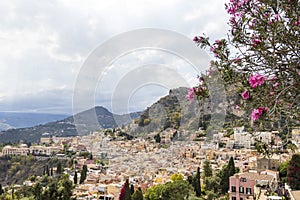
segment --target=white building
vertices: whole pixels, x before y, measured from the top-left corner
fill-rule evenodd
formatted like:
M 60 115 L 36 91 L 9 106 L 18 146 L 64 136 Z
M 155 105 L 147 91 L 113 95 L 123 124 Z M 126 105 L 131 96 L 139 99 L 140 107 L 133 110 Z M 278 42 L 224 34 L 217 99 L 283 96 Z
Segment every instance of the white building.
M 272 132 L 259 132 L 251 133 L 244 131 L 244 127 L 235 127 L 237 128 L 233 128 L 234 132 L 234 142 L 236 146 L 244 147 L 245 148 L 249 148 L 254 145 L 255 141 L 260 141 L 267 144 L 270 144 L 272 140 Z
M 3 156 L 8 155 L 18 155 L 25 156 L 29 154 L 29 148 L 25 147 L 19 147 L 5 146 L 4 148 L 3 146 L 2 153 Z

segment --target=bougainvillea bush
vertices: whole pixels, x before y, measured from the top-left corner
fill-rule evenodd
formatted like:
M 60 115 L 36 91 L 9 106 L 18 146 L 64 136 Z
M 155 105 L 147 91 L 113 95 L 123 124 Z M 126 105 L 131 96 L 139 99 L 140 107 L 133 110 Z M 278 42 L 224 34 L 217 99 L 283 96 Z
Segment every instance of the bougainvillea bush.
M 224 6 L 230 16 L 229 23 L 230 27 L 227 38 L 211 41 L 206 35 L 195 36 L 193 40 L 199 47 L 209 49 L 215 58 L 211 61 L 211 70 L 207 73 L 212 73 L 217 72 L 222 77 L 225 86 L 227 90 L 234 88 L 239 95 L 239 100 L 235 102 L 234 108 L 246 111 L 245 114 L 252 127 L 263 127 L 267 123 L 277 124 L 276 128 L 286 128 L 290 125 L 299 125 L 300 97 L 300 18 L 300 0 L 231 0 Z M 191 100 L 196 97 L 203 97 L 208 95 L 205 85 L 206 77 L 201 75 L 199 85 L 189 90 L 187 98 Z

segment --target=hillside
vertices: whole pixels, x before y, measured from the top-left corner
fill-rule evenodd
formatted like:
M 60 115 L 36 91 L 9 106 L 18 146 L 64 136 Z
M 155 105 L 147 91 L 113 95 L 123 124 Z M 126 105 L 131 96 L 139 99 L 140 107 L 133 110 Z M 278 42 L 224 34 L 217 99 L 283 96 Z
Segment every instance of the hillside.
M 7 185 L 16 184 L 23 184 L 24 181 L 33 175 L 38 176 L 42 176 L 44 171 L 45 166 L 48 165 L 49 169 L 52 168 L 56 168 L 59 162 L 60 163 L 64 166 L 66 165 L 67 160 L 59 160 L 55 158 L 52 158 L 38 159 L 33 156 L 16 156 L 12 157 L 0 157 L 0 182 L 3 186 Z
M 16 143 L 21 140 L 24 142 L 38 142 L 40 138 L 44 135 L 45 136 L 53 135 L 58 136 L 73 136 L 85 134 L 89 133 L 90 131 L 97 130 L 104 128 L 114 128 L 120 125 L 127 124 L 132 122 L 128 120 L 128 115 L 119 115 L 113 114 L 103 107 L 98 106 L 74 115 L 76 116 L 71 116 L 64 119 L 53 122 L 49 122 L 45 124 L 31 127 L 15 129 L 11 129 L 4 131 L 0 132 L 0 143 Z M 93 123 L 91 118 L 95 111 L 98 124 Z M 132 113 L 129 115 L 133 118 L 139 116 L 139 113 Z M 74 119 L 76 119 L 77 126 L 75 126 Z
M 224 127 L 230 127 L 230 125 L 243 124 L 242 119 L 232 113 L 226 113 L 226 116 L 220 112 L 216 111 L 212 112 L 212 109 L 218 110 L 220 102 L 215 102 L 213 103 L 207 100 L 203 103 L 203 107 L 198 105 L 201 102 L 197 101 L 189 102 L 185 97 L 187 93 L 188 88 L 181 87 L 181 88 L 174 89 L 170 90 L 168 95 L 158 100 L 158 101 L 141 113 L 140 117 L 135 120 L 135 125 L 133 125 L 131 129 L 130 134 L 135 135 L 140 135 L 147 134 L 154 131 L 160 131 L 164 130 L 168 128 L 172 128 L 180 130 L 188 130 L 193 131 L 198 130 L 200 126 L 205 130 L 208 128 L 212 129 L 213 127 L 222 123 L 225 121 Z M 234 95 L 232 96 L 227 96 L 227 100 L 234 101 L 235 97 Z M 211 121 L 212 113 L 214 113 L 213 121 Z

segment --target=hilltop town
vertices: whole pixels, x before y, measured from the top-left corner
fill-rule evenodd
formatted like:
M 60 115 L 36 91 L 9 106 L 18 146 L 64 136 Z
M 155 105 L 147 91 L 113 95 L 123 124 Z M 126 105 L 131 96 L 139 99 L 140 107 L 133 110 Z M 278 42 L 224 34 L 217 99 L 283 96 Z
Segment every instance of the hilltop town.
M 297 152 L 300 146 L 300 129 L 292 130 L 291 149 L 286 147 L 276 131 L 270 132 L 249 133 L 245 131 L 244 127 L 235 127 L 233 135 L 227 135 L 225 131 L 214 134 L 210 139 L 205 136 L 194 138 L 200 131 L 192 133 L 180 133 L 175 129 L 170 128 L 160 133 L 149 134 L 147 138 L 135 138 L 129 139 L 123 134 L 125 130 L 117 129 L 108 129 L 92 132 L 87 136 L 65 137 L 42 137 L 39 144 L 33 144 L 29 146 L 25 144 L 7 145 L 2 148 L 1 158 L 6 158 L 19 156 L 24 157 L 33 156 L 37 159 L 44 159 L 53 158 L 63 161 L 71 161 L 69 165 L 60 169 L 56 166 L 47 166 L 42 174 L 37 174 L 35 179 L 28 177 L 23 183 L 5 186 L 2 182 L 3 193 L 10 194 L 13 186 L 15 192 L 24 185 L 28 187 L 34 187 L 37 182 L 47 176 L 57 176 L 58 172 L 66 175 L 73 185 L 72 192 L 74 199 L 117 199 L 126 180 L 131 184 L 135 191 L 139 189 L 145 194 L 148 188 L 170 182 L 175 174 L 179 174 L 185 181 L 200 168 L 201 178 L 200 177 L 201 187 L 205 186 L 205 166 L 208 162 L 214 176 L 221 171 L 232 157 L 237 172 L 229 178 L 229 189 L 226 194 L 217 198 L 226 197 L 230 199 L 282 199 L 286 197 L 297 199 L 298 191 L 291 190 L 280 170 L 282 165 L 290 160 L 293 154 Z M 257 141 L 272 147 L 274 151 L 267 155 L 258 149 Z M 188 140 L 182 141 L 178 140 L 180 134 L 188 134 Z M 82 180 L 84 167 L 87 172 Z

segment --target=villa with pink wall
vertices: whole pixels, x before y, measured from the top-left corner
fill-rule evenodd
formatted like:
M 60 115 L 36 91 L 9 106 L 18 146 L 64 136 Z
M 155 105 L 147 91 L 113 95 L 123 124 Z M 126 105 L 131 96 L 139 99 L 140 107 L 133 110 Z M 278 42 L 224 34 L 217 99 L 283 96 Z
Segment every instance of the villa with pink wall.
M 230 177 L 229 183 L 230 187 L 229 188 L 230 200 L 241 200 L 252 199 L 256 199 L 257 194 L 255 194 L 255 186 L 258 185 L 263 186 L 261 185 L 266 185 L 268 186 L 271 182 L 276 180 L 276 177 L 266 174 L 260 174 L 256 172 L 248 172 L 246 173 L 242 173 L 236 174 Z

